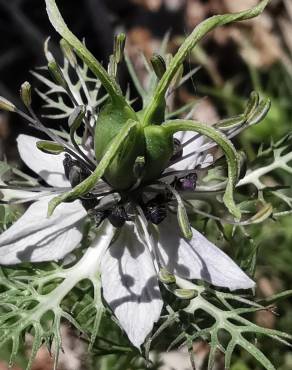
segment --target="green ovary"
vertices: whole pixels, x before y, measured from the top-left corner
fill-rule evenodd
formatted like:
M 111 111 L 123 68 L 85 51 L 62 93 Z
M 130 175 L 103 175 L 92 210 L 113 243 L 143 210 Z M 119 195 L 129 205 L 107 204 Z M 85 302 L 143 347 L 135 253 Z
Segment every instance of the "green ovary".
M 173 145 L 173 136 L 166 133 L 163 127 L 154 125 L 145 127 L 144 131 L 146 146 L 146 161 L 144 181 L 154 180 L 158 178 L 162 172 L 168 165 L 170 160 L 173 155 L 174 148 Z
M 131 188 L 137 181 L 133 170 L 137 157 L 145 157 L 145 167 L 143 173 L 142 182 L 146 182 L 157 179 L 164 169 L 166 168 L 173 153 L 173 142 L 172 135 L 166 134 L 161 126 L 152 125 L 144 128 L 139 124 L 131 130 L 127 138 L 121 147 L 118 154 L 106 170 L 104 177 L 107 182 L 115 189 L 120 190 L 125 190 Z M 95 151 L 97 162 L 101 160 L 113 139 L 118 133 L 122 126 L 130 119 L 138 120 L 137 115 L 133 112 L 124 107 L 117 107 L 110 103 L 105 106 L 100 113 L 96 124 L 95 135 Z

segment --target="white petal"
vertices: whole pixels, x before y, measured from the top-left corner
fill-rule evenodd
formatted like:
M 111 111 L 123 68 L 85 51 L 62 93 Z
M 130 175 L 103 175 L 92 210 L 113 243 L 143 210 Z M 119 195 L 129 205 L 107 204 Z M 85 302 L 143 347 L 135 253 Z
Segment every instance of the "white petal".
M 0 189 L 0 200 L 7 202 L 13 201 L 17 200 L 30 198 L 36 196 L 36 193 L 34 192 L 24 191 L 18 190 L 4 189 Z M 0 180 L 0 185 L 8 186 L 5 183 Z
M 216 286 L 229 288 L 230 290 L 243 289 L 248 289 L 254 287 L 255 283 L 237 266 L 233 260 L 196 230 L 192 229 L 193 233 L 193 237 L 190 242 L 180 237 L 180 232 L 175 217 L 169 216 L 164 222 L 159 225 L 159 240 L 158 244 L 161 257 L 163 263 L 169 271 L 185 278 L 192 279 L 199 279 L 207 281 Z
M 103 291 L 104 297 L 115 314 L 130 340 L 136 347 L 140 347 L 143 343 L 146 337 L 151 331 L 155 322 L 159 319 L 163 304 L 161 298 L 156 273 L 151 256 L 149 251 L 137 234 L 136 226 L 132 223 L 127 223 L 121 230 L 118 238 L 107 251 L 101 263 L 101 271 Z
M 36 142 L 41 139 L 26 135 L 19 135 L 17 139 L 18 148 L 20 156 L 24 163 L 42 178 L 50 185 L 56 187 L 70 187 L 70 183 L 66 178 L 64 172 L 63 162 L 64 158 L 64 154 L 62 153 L 58 155 L 52 155 L 44 153 L 36 147 Z
M 213 156 L 208 153 L 202 153 L 198 152 L 185 159 L 181 160 L 174 164 L 170 167 L 165 170 L 165 173 L 169 172 L 186 170 L 190 170 L 195 169 L 199 164 L 203 168 L 209 165 L 213 162 Z M 183 148 L 183 157 L 193 152 L 200 149 L 206 139 L 202 136 L 200 136 L 188 145 Z M 178 132 L 173 136 L 176 138 L 183 144 L 185 143 L 195 136 L 197 136 L 195 132 L 186 131 L 184 132 Z M 164 177 L 164 181 L 171 182 L 174 180 L 175 176 L 170 176 L 168 177 Z
M 34 262 L 57 260 L 61 259 L 77 247 L 82 238 L 82 227 L 86 213 L 79 201 L 71 203 L 63 203 L 57 208 L 52 216 L 47 218 L 48 201 L 53 197 L 46 197 L 30 206 L 20 219 L 15 223 L 6 231 L 0 235 L 0 265 L 9 265 L 27 261 Z

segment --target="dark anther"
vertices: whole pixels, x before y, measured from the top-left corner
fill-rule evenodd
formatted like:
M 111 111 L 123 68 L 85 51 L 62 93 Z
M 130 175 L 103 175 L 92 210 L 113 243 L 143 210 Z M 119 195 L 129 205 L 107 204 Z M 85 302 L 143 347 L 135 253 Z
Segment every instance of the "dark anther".
M 183 149 L 181 143 L 178 139 L 174 138 L 173 141 L 174 146 L 173 155 L 171 158 L 171 162 L 180 159 L 183 155 Z
M 90 209 L 88 213 L 91 218 L 95 223 L 96 227 L 100 226 L 101 223 L 110 215 L 110 211 L 108 210 L 102 210 L 104 211 L 94 209 Z
M 169 199 L 165 195 L 161 194 L 159 194 L 152 200 L 146 203 L 144 207 L 143 207 L 146 219 L 156 225 L 160 224 L 166 217 L 167 215 L 167 209 L 166 205 Z
M 83 181 L 90 176 L 91 172 L 84 165 L 78 161 L 73 159 L 70 155 L 66 154 L 65 153 L 65 157 L 63 161 L 63 164 L 66 178 L 68 179 L 72 187 L 74 187 L 81 183 Z M 98 201 L 93 197 L 89 194 L 88 195 L 88 196 L 83 197 L 81 200 L 82 204 L 86 210 L 88 210 L 94 208 L 98 203 Z
M 181 178 L 176 178 L 173 184 L 174 188 L 180 191 L 194 191 L 196 187 L 197 178 L 197 174 L 195 173 L 191 173 L 186 176 Z
M 66 178 L 70 181 L 72 187 L 74 187 L 79 184 L 83 181 L 88 177 L 90 176 L 91 172 L 81 163 L 76 160 L 73 160 L 70 155 L 66 154 L 65 155 L 65 159 L 64 157 L 63 164 Z
M 129 218 L 125 209 L 123 206 L 117 206 L 113 208 L 109 216 L 108 217 L 109 220 L 113 226 L 118 228 L 122 227 L 125 223 L 127 221 L 129 221 Z

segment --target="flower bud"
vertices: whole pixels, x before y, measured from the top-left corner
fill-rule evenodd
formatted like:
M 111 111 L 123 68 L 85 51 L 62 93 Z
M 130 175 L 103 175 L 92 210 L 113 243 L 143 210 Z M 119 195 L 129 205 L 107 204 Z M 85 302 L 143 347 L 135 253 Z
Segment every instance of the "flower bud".
M 6 99 L 0 96 L 0 109 L 6 111 L 14 112 L 16 109 L 15 105 Z
M 68 60 L 72 67 L 76 66 L 77 65 L 77 61 L 76 56 L 71 46 L 65 39 L 61 39 L 60 44 L 61 49 L 63 53 L 63 54 L 67 60 Z
M 171 284 L 176 282 L 175 276 L 169 272 L 164 268 L 161 268 L 159 272 L 159 278 L 162 283 L 167 284 Z
M 121 62 L 123 58 L 124 49 L 126 40 L 126 37 L 124 33 L 121 33 L 115 37 L 114 46 L 114 53 L 113 53 L 115 61 L 117 64 Z
M 189 289 L 176 289 L 174 292 L 174 293 L 178 298 L 183 299 L 191 299 L 197 296 L 198 294 L 199 293 L 195 290 Z
M 62 153 L 65 149 L 63 146 L 57 143 L 50 141 L 38 141 L 36 144 L 37 148 L 43 152 L 47 154 L 57 155 Z
M 183 203 L 184 202 L 178 202 L 177 214 L 179 226 L 183 236 L 185 238 L 188 240 L 191 240 L 193 235 L 192 231 L 188 217 L 185 207 Z
M 32 101 L 31 94 L 31 87 L 30 83 L 26 81 L 21 85 L 20 94 L 21 98 L 23 102 L 26 107 L 30 107 Z
M 48 67 L 50 74 L 51 72 L 52 77 L 56 83 L 62 87 L 66 90 L 67 90 L 67 83 L 65 79 L 62 71 L 60 67 L 54 59 L 48 62 Z
M 73 129 L 75 131 L 79 128 L 86 114 L 86 110 L 85 106 L 77 106 L 69 117 L 68 122 L 69 127 Z
M 156 54 L 154 55 L 153 55 L 150 61 L 153 69 L 158 79 L 161 79 L 164 74 L 166 71 L 166 63 L 164 59 L 161 55 Z

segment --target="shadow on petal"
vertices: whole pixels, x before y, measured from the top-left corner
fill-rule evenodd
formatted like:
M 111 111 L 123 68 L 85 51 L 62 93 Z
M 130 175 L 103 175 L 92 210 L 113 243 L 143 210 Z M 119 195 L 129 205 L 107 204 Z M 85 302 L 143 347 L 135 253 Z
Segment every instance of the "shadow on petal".
M 101 263 L 101 270 L 103 293 L 105 299 L 114 313 L 133 344 L 138 347 L 143 343 L 146 337 L 152 329 L 154 324 L 159 318 L 163 304 L 160 293 L 157 275 L 150 252 L 139 236 L 136 227 L 133 223 L 127 222 L 120 231 L 120 235 L 107 251 Z

